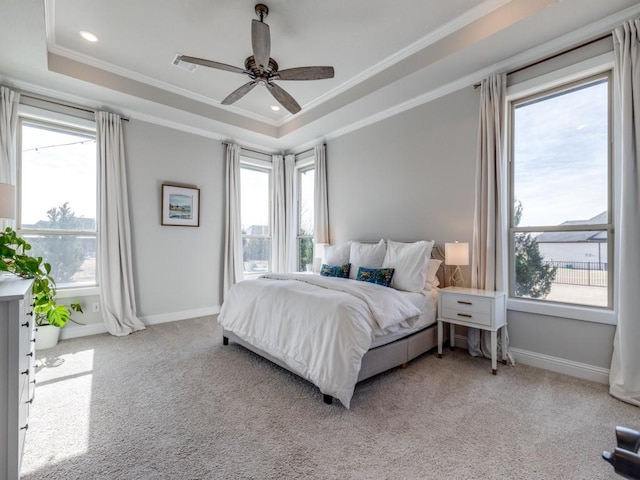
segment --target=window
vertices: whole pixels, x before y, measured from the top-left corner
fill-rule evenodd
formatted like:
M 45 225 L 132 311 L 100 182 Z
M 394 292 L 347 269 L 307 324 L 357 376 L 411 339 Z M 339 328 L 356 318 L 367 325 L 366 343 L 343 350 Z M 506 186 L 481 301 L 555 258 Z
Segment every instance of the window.
M 18 160 L 19 209 L 17 223 L 18 232 L 32 247 L 32 254 L 51 264 L 51 273 L 59 289 L 78 287 L 96 286 L 97 228 L 97 168 L 95 128 L 72 127 L 65 124 L 24 117 L 20 117 L 20 141 Z
M 296 167 L 297 201 L 297 223 L 298 227 L 297 236 L 297 247 L 298 271 L 312 270 L 314 257 L 314 196 L 315 168 L 313 164 L 306 164 Z
M 510 297 L 583 306 L 612 308 L 613 300 L 612 277 L 613 241 L 611 133 L 611 78 L 609 72 L 510 101 L 511 132 L 510 193 L 511 210 L 509 234 L 510 250 Z
M 269 164 L 244 157 L 241 160 L 240 176 L 241 188 L 241 217 L 244 271 L 247 274 L 261 274 L 271 271 L 271 227 L 270 222 L 271 200 L 271 170 Z

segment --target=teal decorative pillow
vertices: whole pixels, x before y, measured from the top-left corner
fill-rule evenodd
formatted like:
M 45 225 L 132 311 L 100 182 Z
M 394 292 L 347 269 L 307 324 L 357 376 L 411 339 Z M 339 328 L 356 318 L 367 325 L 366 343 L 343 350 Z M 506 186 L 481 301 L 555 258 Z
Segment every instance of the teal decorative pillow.
M 357 276 L 356 280 L 369 282 L 384 286 L 389 287 L 391 283 L 395 269 L 393 268 L 387 268 L 375 269 L 371 268 L 359 267 Z
M 334 266 L 323 264 L 320 271 L 320 275 L 325 276 L 331 277 L 348 278 L 351 264 L 350 263 L 343 265 Z

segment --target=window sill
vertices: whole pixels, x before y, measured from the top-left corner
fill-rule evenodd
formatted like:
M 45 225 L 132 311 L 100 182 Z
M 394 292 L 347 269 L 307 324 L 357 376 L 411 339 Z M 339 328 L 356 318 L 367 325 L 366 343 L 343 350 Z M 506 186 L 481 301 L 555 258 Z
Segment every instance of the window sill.
M 547 302 L 543 302 L 510 298 L 507 302 L 507 310 L 516 311 L 571 319 L 611 325 L 617 325 L 617 313 L 613 310 L 568 305 L 554 304 Z
M 100 294 L 100 288 L 97 286 L 93 286 L 91 287 L 82 287 L 60 288 L 57 290 L 56 297 L 60 299 L 65 298 L 71 298 L 92 296 L 96 296 Z

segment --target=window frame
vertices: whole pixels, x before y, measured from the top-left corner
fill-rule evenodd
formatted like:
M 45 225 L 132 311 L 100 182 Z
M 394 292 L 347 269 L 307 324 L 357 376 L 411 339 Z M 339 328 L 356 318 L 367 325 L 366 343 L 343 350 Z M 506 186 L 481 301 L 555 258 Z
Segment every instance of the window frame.
M 99 215 L 100 209 L 98 157 L 95 158 L 96 166 L 96 198 L 95 231 L 81 230 L 33 229 L 24 229 L 22 223 L 23 158 L 22 153 L 22 135 L 24 123 L 35 124 L 81 135 L 92 135 L 97 144 L 97 130 L 95 121 L 27 105 L 20 104 L 18 111 L 16 154 L 16 215 L 15 222 L 17 234 L 21 237 L 25 235 L 51 236 L 88 237 L 95 238 L 96 250 L 95 282 L 90 284 L 62 285 L 57 285 L 57 296 L 61 298 L 69 298 L 96 295 L 100 294 L 99 273 L 99 261 L 97 260 L 100 256 L 99 245 Z
M 309 235 L 303 235 L 300 230 L 301 224 L 301 190 L 302 184 L 301 179 L 301 175 L 306 172 L 313 170 L 315 176 L 315 167 L 314 156 L 296 160 L 294 169 L 295 173 L 295 181 L 294 185 L 295 191 L 295 203 L 296 225 L 296 265 L 299 272 L 304 270 L 299 270 L 301 263 L 301 252 L 300 245 L 302 240 L 310 238 L 314 245 L 314 259 L 315 257 L 315 224 L 313 229 L 313 233 Z M 315 218 L 315 211 L 312 212 Z
M 263 235 L 241 234 L 242 240 L 249 238 L 261 239 L 268 238 L 270 247 L 269 249 L 268 268 L 267 272 L 248 272 L 244 270 L 244 261 L 243 264 L 243 274 L 245 278 L 250 278 L 267 273 L 273 272 L 273 191 L 273 169 L 270 161 L 260 159 L 253 156 L 249 156 L 243 151 L 241 151 L 240 160 L 240 169 L 246 169 L 266 173 L 268 174 L 268 235 Z M 239 188 L 242 190 L 242 181 Z M 242 212 L 242 204 L 240 208 Z
M 508 179 L 506 193 L 506 204 L 509 217 L 505 223 L 506 258 L 508 285 L 508 297 L 507 306 L 510 310 L 616 325 L 616 286 L 614 280 L 618 257 L 615 245 L 616 216 L 618 196 L 616 190 L 618 180 L 616 176 L 619 155 L 614 146 L 615 140 L 619 138 L 615 122 L 617 107 L 614 94 L 616 86 L 614 80 L 613 63 L 613 53 L 607 53 L 509 87 L 507 91 L 505 106 Z M 608 79 L 608 206 L 608 221 L 604 224 L 586 224 L 567 228 L 555 226 L 540 226 L 514 227 L 514 182 L 513 141 L 514 123 L 513 112 L 516 105 L 528 102 L 536 98 L 543 98 L 558 92 L 569 90 L 577 86 L 594 82 L 605 77 Z M 599 230 L 607 232 L 608 278 L 608 306 L 597 306 L 519 297 L 515 297 L 515 266 L 514 235 L 519 232 L 563 231 L 576 230 Z

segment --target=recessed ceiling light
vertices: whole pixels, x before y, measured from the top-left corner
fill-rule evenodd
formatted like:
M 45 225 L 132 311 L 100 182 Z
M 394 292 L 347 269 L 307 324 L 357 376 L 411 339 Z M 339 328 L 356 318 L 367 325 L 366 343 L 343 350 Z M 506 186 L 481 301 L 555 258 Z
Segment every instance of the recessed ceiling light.
M 270 108 L 274 111 L 279 111 L 280 109 L 280 107 L 276 105 L 272 105 Z
M 97 36 L 90 32 L 86 31 L 79 31 L 80 35 L 86 40 L 93 43 L 97 42 L 98 40 Z

